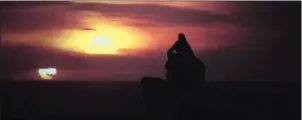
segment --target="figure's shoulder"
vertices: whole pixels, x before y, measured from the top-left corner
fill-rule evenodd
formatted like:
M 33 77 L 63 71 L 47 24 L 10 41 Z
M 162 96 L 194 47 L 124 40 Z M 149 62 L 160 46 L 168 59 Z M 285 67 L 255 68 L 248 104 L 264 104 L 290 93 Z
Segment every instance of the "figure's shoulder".
M 195 57 L 195 62 L 196 66 L 197 66 L 201 68 L 205 69 L 206 66 L 205 66 L 204 62 L 197 57 Z

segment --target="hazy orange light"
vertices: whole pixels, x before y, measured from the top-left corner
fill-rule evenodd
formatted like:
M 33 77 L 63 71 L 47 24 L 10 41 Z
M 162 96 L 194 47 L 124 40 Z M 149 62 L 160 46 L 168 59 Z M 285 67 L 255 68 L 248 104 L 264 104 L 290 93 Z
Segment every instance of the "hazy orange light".
M 39 70 L 38 68 L 38 73 L 41 78 L 41 79 L 46 80 L 54 79 L 53 78 L 53 76 L 55 76 L 57 72 L 56 68 L 40 68 Z
M 86 30 L 78 29 L 70 30 L 66 32 L 64 37 L 60 38 L 62 39 L 57 42 L 57 47 L 67 50 L 77 52 L 89 54 L 120 54 L 119 51 L 121 49 L 132 49 L 145 47 L 145 45 L 146 45 L 142 36 L 143 36 L 140 32 L 131 28 L 120 25 L 117 25 L 109 22 L 101 21 L 96 22 L 94 21 L 89 21 L 89 24 L 93 24 L 91 30 L 90 29 Z
M 106 37 L 98 37 L 94 38 L 88 45 L 87 44 L 84 50 L 85 53 L 90 54 L 118 54 L 118 49 L 111 39 Z

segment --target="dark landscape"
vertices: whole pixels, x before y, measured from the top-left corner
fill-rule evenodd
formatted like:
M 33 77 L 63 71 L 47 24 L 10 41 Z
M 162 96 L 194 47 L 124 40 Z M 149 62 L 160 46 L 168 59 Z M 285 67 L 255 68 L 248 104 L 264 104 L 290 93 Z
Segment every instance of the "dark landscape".
M 30 120 L 34 119 L 45 120 L 62 120 L 66 119 L 79 120 L 89 119 L 108 120 L 119 119 L 128 120 L 137 120 L 141 119 L 142 110 L 141 87 L 139 82 L 74 82 L 52 81 L 32 81 L 28 82 L 16 82 L 9 84 L 1 84 L 1 89 L 6 89 L 4 93 L 4 100 L 2 104 L 2 117 L 7 119 Z M 223 118 L 227 119 L 258 120 L 296 120 L 300 119 L 300 81 L 284 82 L 223 82 L 208 82 L 208 119 L 219 119 Z

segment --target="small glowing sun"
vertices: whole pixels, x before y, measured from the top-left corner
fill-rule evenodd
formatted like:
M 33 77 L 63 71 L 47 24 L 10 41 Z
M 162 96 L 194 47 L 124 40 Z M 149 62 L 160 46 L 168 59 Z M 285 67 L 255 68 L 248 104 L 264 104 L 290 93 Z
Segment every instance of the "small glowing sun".
M 45 80 L 49 80 L 54 78 L 53 77 L 56 75 L 57 72 L 56 68 L 40 68 L 39 70 L 38 68 L 38 73 L 41 79 Z

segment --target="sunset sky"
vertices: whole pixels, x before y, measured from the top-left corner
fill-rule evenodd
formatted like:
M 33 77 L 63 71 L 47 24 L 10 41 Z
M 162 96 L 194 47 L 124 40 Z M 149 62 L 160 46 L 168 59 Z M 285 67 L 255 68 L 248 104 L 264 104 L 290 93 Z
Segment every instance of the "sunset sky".
M 111 80 L 138 80 L 145 76 L 151 76 L 164 78 L 165 71 L 164 66 L 166 59 L 166 50 L 177 40 L 177 34 L 181 32 L 185 34 L 195 53 L 205 64 L 207 68 L 207 80 L 289 80 L 300 79 L 300 44 L 301 21 L 300 2 L 1 2 L 1 44 L 5 53 L 3 58 L 4 69 L 15 73 L 20 76 L 28 76 L 28 74 L 35 74 L 36 69 L 42 67 L 56 67 L 58 71 L 58 79 L 88 79 Z

